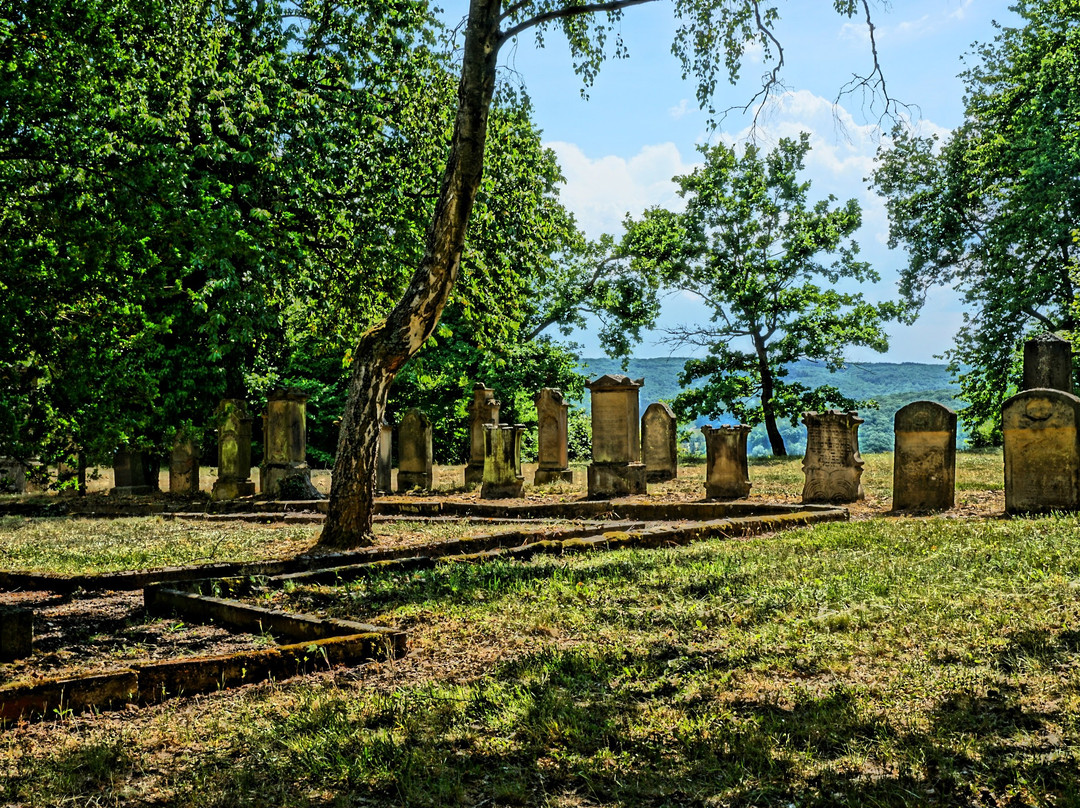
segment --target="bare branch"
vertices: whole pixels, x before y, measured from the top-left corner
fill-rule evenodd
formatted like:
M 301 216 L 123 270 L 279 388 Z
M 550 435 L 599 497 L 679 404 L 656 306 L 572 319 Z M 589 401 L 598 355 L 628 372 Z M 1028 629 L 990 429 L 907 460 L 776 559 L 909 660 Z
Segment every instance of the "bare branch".
M 608 0 L 604 2 L 598 2 L 580 6 L 567 6 L 552 10 L 527 19 L 507 30 L 499 38 L 497 44 L 500 48 L 503 43 L 529 28 L 559 19 L 595 13 L 611 12 L 630 7 L 656 1 L 657 0 Z M 512 8 L 516 9 L 523 4 L 519 3 Z

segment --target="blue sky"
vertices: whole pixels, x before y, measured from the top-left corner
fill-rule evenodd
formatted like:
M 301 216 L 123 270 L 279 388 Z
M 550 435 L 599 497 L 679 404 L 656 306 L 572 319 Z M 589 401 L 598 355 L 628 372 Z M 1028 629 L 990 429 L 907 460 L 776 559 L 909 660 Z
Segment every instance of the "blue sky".
M 660 2 L 627 9 L 621 31 L 631 57 L 607 61 L 584 100 L 562 37 L 550 33 L 542 50 L 528 33 L 504 47 L 501 62 L 507 75 L 519 77 L 532 99 L 545 144 L 555 151 L 568 181 L 561 195 L 589 236 L 618 231 L 625 213 L 637 214 L 650 205 L 678 206 L 672 176 L 691 172 L 699 156 L 695 146 L 711 139 L 740 147 L 748 137 L 749 116 L 730 115 L 716 132 L 707 130 L 707 115 L 697 108 L 693 80 L 682 81 L 679 62 L 669 53 L 675 26 L 670 3 Z M 831 193 L 842 200 L 857 198 L 864 209 L 864 226 L 857 236 L 863 255 L 880 273 L 883 282 L 864 290 L 871 300 L 895 297 L 897 272 L 906 264 L 903 252 L 886 248 L 887 224 L 883 204 L 865 185 L 882 135 L 876 112 L 855 96 L 846 96 L 834 107 L 838 91 L 854 73 L 868 69 L 870 55 L 864 22 L 836 15 L 829 0 L 780 0 L 777 34 L 785 49 L 784 81 L 788 92 L 760 114 L 756 138 L 763 148 L 807 130 L 813 145 L 806 172 L 815 199 Z M 964 67 L 961 57 L 995 36 L 993 21 L 1009 26 L 1018 23 L 1006 0 L 871 0 L 879 55 L 890 95 L 913 106 L 912 116 L 923 131 L 945 135 L 962 121 L 964 87 L 957 75 Z M 915 326 L 891 326 L 891 349 L 886 355 L 855 348 L 848 356 L 854 361 L 934 362 L 962 322 L 963 308 L 951 289 L 932 292 Z M 765 66 L 753 51 L 745 61 L 739 86 L 717 85 L 716 107 L 744 105 L 753 95 Z M 707 310 L 690 297 L 666 300 L 661 326 L 708 319 Z M 673 352 L 655 333 L 634 351 L 639 356 L 667 356 Z M 444 19 L 454 23 L 466 15 L 467 0 L 443 0 Z M 600 355 L 594 336 L 587 331 L 574 334 L 585 356 Z

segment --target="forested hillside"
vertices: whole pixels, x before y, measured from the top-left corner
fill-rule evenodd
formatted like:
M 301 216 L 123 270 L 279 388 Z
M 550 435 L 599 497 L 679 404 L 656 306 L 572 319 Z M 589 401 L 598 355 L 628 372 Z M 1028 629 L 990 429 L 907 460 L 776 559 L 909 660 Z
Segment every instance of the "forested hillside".
M 912 363 L 863 363 L 850 366 L 840 373 L 830 373 L 823 365 L 801 361 L 791 367 L 788 379 L 812 386 L 830 383 L 852 398 L 875 401 L 879 409 L 861 408 L 858 415 L 866 421 L 860 428 L 860 449 L 864 452 L 891 451 L 893 446 L 893 419 L 896 411 L 914 400 L 931 400 L 958 410 L 964 405 L 953 397 L 960 391 L 945 365 Z M 640 399 L 642 412 L 651 402 L 672 400 L 680 389 L 678 377 L 686 360 L 682 357 L 631 359 L 625 371 L 619 361 L 607 358 L 582 358 L 581 369 L 591 379 L 607 373 L 620 373 L 645 380 Z M 805 449 L 805 429 L 800 422 L 794 426 L 786 421 L 780 427 L 790 453 L 801 454 Z M 749 452 L 755 455 L 769 454 L 768 442 L 762 427 L 758 425 L 750 435 Z M 967 440 L 962 429 L 957 441 L 962 448 Z M 710 422 L 702 417 L 695 425 L 700 426 Z M 582 404 L 588 410 L 588 397 Z

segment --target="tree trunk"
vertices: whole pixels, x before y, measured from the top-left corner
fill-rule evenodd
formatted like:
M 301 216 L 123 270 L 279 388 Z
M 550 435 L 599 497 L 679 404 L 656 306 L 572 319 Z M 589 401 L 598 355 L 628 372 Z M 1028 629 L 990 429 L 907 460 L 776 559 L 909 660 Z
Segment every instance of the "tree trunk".
M 341 423 L 327 518 L 318 544 L 335 548 L 350 548 L 370 544 L 379 430 L 391 385 L 398 371 L 434 331 L 457 278 L 466 229 L 482 175 L 488 117 L 495 85 L 501 0 L 471 0 L 455 124 L 441 190 L 427 235 L 425 254 L 406 291 L 388 317 L 361 337 L 354 355 L 346 406 Z
M 767 349 L 763 338 L 753 334 L 753 339 L 758 359 L 762 385 L 760 398 L 764 421 L 773 456 L 782 457 L 787 456 L 785 443 L 777 426 L 774 408 L 772 403 L 774 396 L 774 376 L 768 361 Z

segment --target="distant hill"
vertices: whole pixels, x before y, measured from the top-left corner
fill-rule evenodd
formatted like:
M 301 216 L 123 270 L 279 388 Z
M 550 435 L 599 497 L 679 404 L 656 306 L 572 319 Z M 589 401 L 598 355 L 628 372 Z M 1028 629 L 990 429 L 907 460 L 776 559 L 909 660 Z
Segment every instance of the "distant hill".
M 823 384 L 833 385 L 852 398 L 863 400 L 876 400 L 879 410 L 863 409 L 858 414 L 866 421 L 860 428 L 860 450 L 866 452 L 891 451 L 893 447 L 893 419 L 896 411 L 908 403 L 919 400 L 932 400 L 957 410 L 965 406 L 954 397 L 959 391 L 945 365 L 914 363 L 861 363 L 832 374 L 821 364 L 804 361 L 791 366 L 787 379 L 813 387 Z M 635 379 L 644 378 L 640 401 L 642 410 L 655 401 L 671 401 L 681 389 L 677 379 L 687 358 L 681 357 L 631 359 L 625 371 L 618 360 L 603 357 L 581 359 L 580 371 L 592 379 L 607 373 L 627 375 Z M 800 423 L 793 427 L 785 420 L 781 428 L 789 454 L 801 454 L 805 449 L 805 429 Z M 758 426 L 750 435 L 749 447 L 751 454 L 770 454 L 763 427 Z M 967 439 L 962 429 L 957 441 L 962 447 Z M 697 421 L 697 427 L 710 422 L 702 418 Z M 588 411 L 589 401 L 586 395 L 583 407 Z

